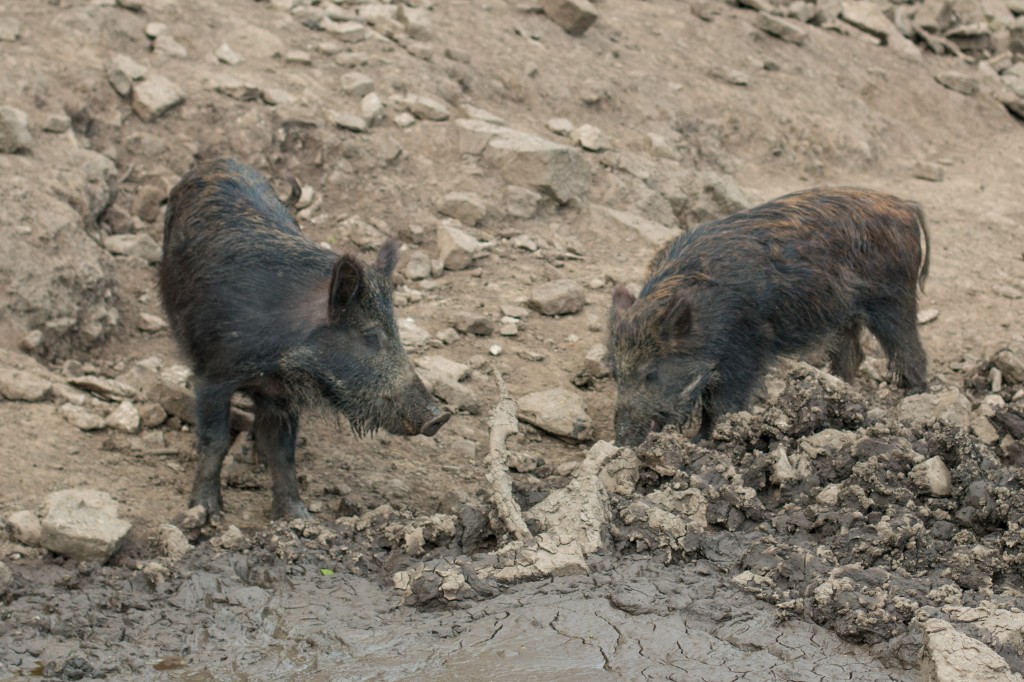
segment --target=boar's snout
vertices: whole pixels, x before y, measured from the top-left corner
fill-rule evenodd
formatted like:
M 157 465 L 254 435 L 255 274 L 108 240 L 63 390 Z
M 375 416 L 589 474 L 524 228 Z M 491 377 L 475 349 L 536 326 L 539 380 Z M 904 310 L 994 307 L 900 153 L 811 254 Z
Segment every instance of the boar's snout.
M 449 412 L 438 409 L 436 405 L 431 405 L 430 409 L 433 416 L 425 423 L 421 426 L 420 433 L 426 436 L 434 436 L 443 425 L 449 420 L 451 415 Z

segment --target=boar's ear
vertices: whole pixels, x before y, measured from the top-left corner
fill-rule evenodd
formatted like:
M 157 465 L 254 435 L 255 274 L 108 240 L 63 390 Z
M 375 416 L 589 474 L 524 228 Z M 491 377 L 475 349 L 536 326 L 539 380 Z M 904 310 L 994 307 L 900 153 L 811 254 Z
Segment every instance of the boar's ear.
M 673 298 L 667 311 L 662 321 L 662 331 L 665 338 L 670 344 L 678 343 L 690 333 L 693 324 L 692 313 L 692 307 L 688 299 L 678 294 Z
M 622 315 L 635 303 L 636 299 L 623 284 L 618 284 L 614 289 L 612 295 L 612 304 L 610 313 L 612 321 L 618 318 Z
M 390 237 L 383 245 L 378 253 L 376 261 L 376 268 L 387 277 L 391 276 L 397 264 L 400 247 L 400 243 L 395 237 Z
M 328 318 L 331 323 L 339 321 L 345 312 L 358 297 L 363 286 L 363 268 L 359 261 L 353 257 L 347 255 L 343 255 L 338 258 L 333 267 L 329 291 L 328 310 Z

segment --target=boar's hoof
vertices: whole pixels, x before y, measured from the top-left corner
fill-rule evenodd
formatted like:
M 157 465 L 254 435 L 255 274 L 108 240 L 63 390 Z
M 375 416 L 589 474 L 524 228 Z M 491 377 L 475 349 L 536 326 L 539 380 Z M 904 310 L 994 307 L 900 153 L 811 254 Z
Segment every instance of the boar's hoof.
M 272 518 L 289 520 L 292 519 L 303 519 L 310 518 L 311 516 L 305 505 L 297 498 L 292 500 L 282 501 L 275 500 L 272 505 L 271 514 Z

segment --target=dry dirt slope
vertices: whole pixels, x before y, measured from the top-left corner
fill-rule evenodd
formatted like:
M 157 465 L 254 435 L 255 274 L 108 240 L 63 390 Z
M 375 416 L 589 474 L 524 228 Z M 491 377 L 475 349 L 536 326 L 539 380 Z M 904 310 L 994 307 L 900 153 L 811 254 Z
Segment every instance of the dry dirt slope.
M 23 339 L 51 373 L 53 395 L 38 403 L 0 401 L 0 463 L 10 482 L 0 492 L 0 513 L 35 508 L 49 491 L 83 485 L 110 491 L 136 526 L 121 563 L 152 556 L 151 531 L 181 510 L 189 485 L 191 437 L 171 405 L 142 389 L 130 397 L 149 419 L 142 433 L 82 432 L 59 414 L 59 405 L 77 401 L 100 418 L 118 405 L 65 389 L 63 381 L 80 373 L 138 379 L 137 361 L 153 357 L 165 370 L 179 361 L 166 333 L 142 315 L 158 315 L 150 244 L 140 238 L 111 242 L 110 235 L 147 235 L 159 244 L 162 197 L 194 160 L 227 153 L 261 167 L 285 190 L 289 174 L 314 191 L 299 219 L 312 237 L 344 250 L 371 247 L 391 231 L 407 244 L 398 312 L 425 333 L 413 355 L 439 355 L 477 367 L 452 402 L 463 409 L 436 441 L 388 439 L 357 441 L 331 423 L 311 423 L 299 456 L 306 496 L 327 520 L 389 504 L 411 513 L 456 512 L 479 495 L 486 410 L 495 397 L 484 367 L 494 344 L 515 396 L 558 386 L 582 398 L 598 438 L 610 436 L 614 387 L 599 377 L 581 391 L 573 383 L 592 344 L 601 342 L 610 281 L 637 281 L 656 244 L 633 227 L 642 218 L 671 231 L 799 187 L 828 183 L 868 185 L 920 200 L 929 215 L 934 249 L 931 281 L 922 305 L 940 313 L 923 331 L 935 385 L 961 383 L 960 371 L 1021 333 L 1024 128 L 993 95 L 998 79 L 966 60 L 923 52 L 920 60 L 868 42 L 858 30 L 835 31 L 809 26 L 805 44 L 786 43 L 753 27 L 753 10 L 682 2 L 600 3 L 598 22 L 580 38 L 571 37 L 527 3 L 447 2 L 397 15 L 393 6 L 291 2 L 199 2 L 158 0 L 133 3 L 0 4 L 0 104 L 26 111 L 33 138 L 26 152 L 0 155 L 0 276 L 5 312 L 0 318 L 3 365 L 46 376 L 18 348 Z M 524 186 L 545 184 L 544 170 L 510 180 L 491 156 L 469 153 L 456 118 L 500 118 L 509 128 L 573 145 L 545 127 L 553 116 L 601 128 L 605 150 L 572 152 L 574 172 L 560 181 L 581 190 L 562 203 Z M 446 331 L 486 317 L 495 327 L 541 283 L 564 277 L 586 286 L 586 308 L 562 317 L 522 316 L 513 337 Z M 419 279 L 413 261 L 437 258 L 438 203 L 450 191 L 473 192 L 477 198 L 444 208 L 471 223 L 460 228 L 486 243 L 472 267 Z M 530 503 L 543 496 L 580 457 L 579 448 L 531 430 L 520 447 L 539 468 L 519 476 Z M 143 67 L 134 88 L 170 79 L 184 103 L 147 122 L 118 91 L 135 68 L 118 54 Z M 261 474 L 243 471 L 227 494 L 231 524 L 262 528 L 269 500 Z M 968 96 L 939 85 L 934 76 L 951 70 L 978 78 L 980 92 Z M 934 164 L 945 173 L 938 184 L 913 177 L 917 163 Z M 876 356 L 866 367 L 864 385 L 874 392 L 882 366 Z M 368 76 L 383 108 L 374 111 L 355 72 Z M 13 555 L 35 555 L 15 545 Z

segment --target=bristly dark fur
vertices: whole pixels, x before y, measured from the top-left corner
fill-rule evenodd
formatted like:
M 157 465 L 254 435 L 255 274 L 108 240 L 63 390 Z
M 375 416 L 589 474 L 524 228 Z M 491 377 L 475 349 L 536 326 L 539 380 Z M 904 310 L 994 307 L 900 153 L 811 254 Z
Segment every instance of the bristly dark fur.
M 274 516 L 303 516 L 307 512 L 299 499 L 294 463 L 294 450 L 300 412 L 314 405 L 326 405 L 346 415 L 357 436 L 381 429 L 400 434 L 434 433 L 447 419 L 415 373 L 401 343 L 392 307 L 392 274 L 398 259 L 399 243 L 391 238 L 370 265 L 349 254 L 338 256 L 303 237 L 293 216 L 258 172 L 233 160 L 220 159 L 197 166 L 171 192 L 166 215 L 163 260 L 159 272 L 161 296 L 174 334 L 190 362 L 196 376 L 197 430 L 200 458 L 190 503 L 204 505 L 212 515 L 221 509 L 219 470 L 230 441 L 228 422 L 230 395 L 238 389 L 252 395 L 256 408 L 255 442 L 273 472 Z
M 701 434 L 708 436 L 718 415 L 743 408 L 769 362 L 780 355 L 794 353 L 830 338 L 839 338 L 831 354 L 833 372 L 850 381 L 863 358 L 858 337 L 862 324 L 875 334 L 889 357 L 890 367 L 900 385 L 918 391 L 925 387 L 926 358 L 916 331 L 916 289 L 927 277 L 930 259 L 927 228 L 920 206 L 883 193 L 851 187 L 801 191 L 699 227 L 663 246 L 651 261 L 648 279 L 636 300 L 624 289 L 613 292 L 609 349 L 619 393 L 616 421 L 617 442 L 635 444 L 667 414 L 669 423 L 685 424 L 696 409 L 701 411 Z

